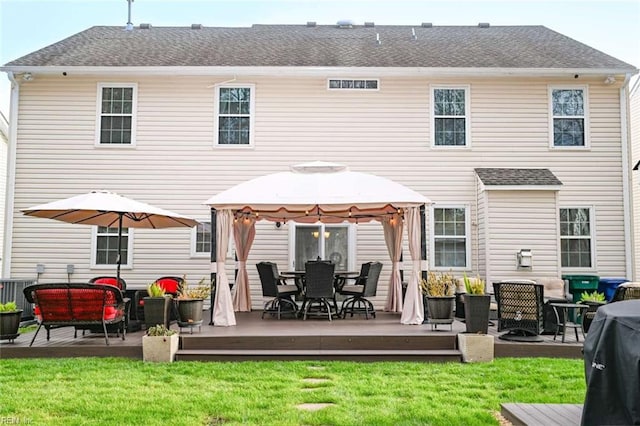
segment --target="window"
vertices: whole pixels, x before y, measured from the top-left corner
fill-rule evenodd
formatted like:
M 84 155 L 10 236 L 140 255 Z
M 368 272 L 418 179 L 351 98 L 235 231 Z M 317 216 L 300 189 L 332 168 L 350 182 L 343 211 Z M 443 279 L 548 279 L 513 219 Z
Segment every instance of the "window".
M 97 140 L 99 145 L 104 146 L 119 146 L 128 145 L 130 146 L 135 144 L 135 137 L 134 133 L 135 127 L 136 93 L 137 86 L 134 84 L 98 84 L 98 94 L 99 110 L 97 127 L 98 131 Z
M 252 86 L 245 86 L 241 87 L 216 87 L 216 113 L 217 117 L 216 124 L 216 143 L 220 146 L 248 146 L 252 145 L 253 137 L 253 116 L 254 104 L 253 93 L 254 91 Z
M 364 90 L 378 90 L 379 82 L 377 79 L 367 79 L 369 80 L 361 79 L 328 79 L 328 87 L 330 90 L 341 89 Z
M 193 228 L 192 235 L 192 256 L 200 257 L 201 256 L 209 256 L 211 251 L 211 222 L 199 222 L 197 226 Z
M 587 146 L 587 125 L 586 121 L 587 113 L 587 92 L 585 88 L 550 88 L 551 116 L 552 122 L 550 126 L 552 134 L 552 146 L 557 147 L 583 147 Z
M 111 265 L 117 265 L 118 243 L 118 229 L 99 226 L 94 228 L 94 244 L 92 266 Z M 131 257 L 130 242 L 131 244 L 130 232 L 128 228 L 122 228 L 121 251 L 121 266 L 131 266 Z
M 443 207 L 441 208 L 433 208 L 432 212 L 433 236 L 432 258 L 434 268 L 466 268 L 469 262 L 469 232 L 466 211 L 466 207 Z
M 431 100 L 433 107 L 432 138 L 433 142 L 433 146 L 467 146 L 469 137 L 469 87 L 433 87 L 432 92 Z
M 338 271 L 346 271 L 353 268 L 353 263 L 351 260 L 355 245 L 350 225 L 346 224 L 327 225 L 323 224 L 313 225 L 305 225 L 295 224 L 293 228 L 293 243 L 289 246 L 293 247 L 293 263 L 292 265 L 294 270 L 303 270 L 305 263 L 309 260 L 315 260 L 319 257 L 322 259 L 330 260 L 334 262 Z
M 589 208 L 562 208 L 560 211 L 560 232 L 561 254 L 561 266 L 568 268 L 592 268 L 592 236 L 591 213 Z

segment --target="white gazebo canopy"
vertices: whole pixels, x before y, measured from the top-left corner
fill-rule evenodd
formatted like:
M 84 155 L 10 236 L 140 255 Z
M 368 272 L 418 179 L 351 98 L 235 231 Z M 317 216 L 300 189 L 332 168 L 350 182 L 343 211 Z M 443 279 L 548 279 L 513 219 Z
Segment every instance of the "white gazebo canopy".
M 205 204 L 217 210 L 216 231 L 216 264 L 211 271 L 218 273 L 218 282 L 214 304 L 216 325 L 235 325 L 235 320 L 224 265 L 229 236 L 233 228 L 239 263 L 238 279 L 233 304 L 236 310 L 251 310 L 245 262 L 255 234 L 255 221 L 260 220 L 283 222 L 291 220 L 304 223 L 334 223 L 345 222 L 359 223 L 376 220 L 382 223 L 389 252 L 393 264 L 386 310 L 402 313 L 401 322 L 407 324 L 423 323 L 422 301 L 418 284 L 421 267 L 420 236 L 421 224 L 419 207 L 431 203 L 426 197 L 398 183 L 382 177 L 360 172 L 351 171 L 344 165 L 318 161 L 291 166 L 290 171 L 262 176 L 237 185 L 210 198 Z M 406 293 L 404 306 L 402 306 L 399 262 L 402 244 L 402 228 L 406 220 L 409 245 L 413 266 Z

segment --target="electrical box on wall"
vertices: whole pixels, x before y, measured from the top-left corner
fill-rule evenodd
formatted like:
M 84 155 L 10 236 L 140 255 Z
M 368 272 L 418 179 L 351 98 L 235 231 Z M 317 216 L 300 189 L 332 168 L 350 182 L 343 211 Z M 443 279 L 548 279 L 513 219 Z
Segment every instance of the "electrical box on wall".
M 520 268 L 531 268 L 532 266 L 532 253 L 530 249 L 521 249 L 517 254 L 517 266 Z

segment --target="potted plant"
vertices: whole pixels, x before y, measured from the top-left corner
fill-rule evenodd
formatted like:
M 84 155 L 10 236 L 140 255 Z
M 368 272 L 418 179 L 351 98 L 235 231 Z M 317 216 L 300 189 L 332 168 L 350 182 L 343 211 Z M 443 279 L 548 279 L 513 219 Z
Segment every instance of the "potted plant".
M 606 303 L 605 294 L 595 290 L 592 292 L 583 292 L 578 303 L 584 304 L 590 306 L 584 314 L 582 321 L 582 325 L 584 332 L 588 332 L 589 329 L 598 308 Z
M 176 331 L 169 329 L 161 324 L 159 324 L 148 328 L 146 335 L 144 335 L 142 340 L 143 352 L 143 360 L 146 362 L 173 362 L 178 348 L 179 336 Z
M 426 302 L 425 305 L 427 311 L 425 317 L 429 323 L 436 324 L 451 324 L 453 321 L 453 309 L 455 301 L 455 290 L 456 286 L 454 277 L 448 273 L 443 273 L 429 272 L 427 278 L 421 280 L 421 289 Z
M 148 297 L 144 297 L 144 316 L 145 324 L 148 328 L 156 325 L 161 324 L 168 328 L 170 315 L 171 303 L 172 299 L 170 295 L 166 295 L 163 287 L 155 282 L 147 286 Z
M 19 327 L 23 310 L 19 309 L 18 308 L 15 301 L 10 301 L 3 304 L 0 302 L 0 340 L 9 340 L 11 343 L 19 334 Z
M 490 311 L 490 295 L 485 294 L 485 281 L 478 276 L 475 278 L 469 278 L 465 273 L 463 278 L 466 292 L 463 296 L 465 317 L 466 333 L 476 333 L 487 334 L 488 330 Z
M 203 313 L 204 299 L 211 296 L 211 285 L 205 283 L 205 278 L 202 278 L 196 286 L 189 287 L 185 278 L 178 290 L 178 296 L 176 300 L 178 315 L 178 327 L 191 327 L 191 333 L 194 326 L 201 326 L 203 319 Z

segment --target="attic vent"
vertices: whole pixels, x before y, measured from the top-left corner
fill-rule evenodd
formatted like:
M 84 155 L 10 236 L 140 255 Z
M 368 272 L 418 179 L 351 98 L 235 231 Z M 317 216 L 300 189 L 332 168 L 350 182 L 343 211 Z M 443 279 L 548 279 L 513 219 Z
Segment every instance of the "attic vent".
M 490 27 L 490 23 L 484 23 L 482 22 L 478 24 L 478 27 L 481 28 L 488 28 Z
M 350 20 L 341 20 L 337 22 L 337 27 L 340 28 L 345 29 L 349 29 L 353 28 L 354 23 Z
M 433 26 L 433 24 L 429 22 L 423 22 L 421 25 L 421 27 L 426 28 L 432 28 Z
M 366 27 L 375 27 L 375 23 L 373 22 L 365 22 L 364 25 Z
M 316 27 L 316 22 L 314 21 L 308 21 L 306 24 L 307 27 Z
M 195 30 L 199 30 L 203 28 L 203 25 L 201 24 L 191 24 L 191 29 Z
M 328 84 L 328 89 L 333 90 L 339 90 L 343 89 L 354 90 L 378 90 L 379 84 L 379 80 L 375 79 L 329 79 Z
M 149 23 L 142 23 L 139 25 L 139 29 L 151 29 L 152 25 Z

